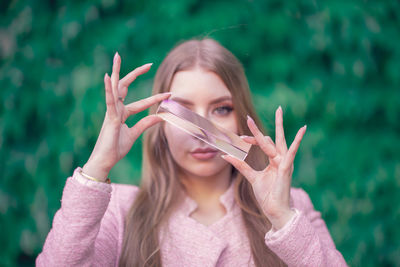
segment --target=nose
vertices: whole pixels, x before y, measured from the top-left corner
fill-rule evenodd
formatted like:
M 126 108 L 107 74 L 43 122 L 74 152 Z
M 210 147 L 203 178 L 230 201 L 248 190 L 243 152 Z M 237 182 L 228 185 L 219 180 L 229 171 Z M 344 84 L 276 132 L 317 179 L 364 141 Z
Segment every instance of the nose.
M 194 108 L 193 107 L 192 111 L 197 114 L 211 121 L 211 119 L 209 115 L 208 109 L 206 107 L 198 106 Z M 193 136 L 192 136 L 194 140 L 195 138 L 197 142 L 202 143 L 204 142 L 200 139 L 198 138 L 206 139 L 207 141 L 208 137 L 207 134 L 204 132 L 200 133 L 202 134 L 199 133 L 197 138 Z
M 194 110 L 195 113 L 207 119 L 209 119 L 209 116 L 206 108 L 200 107 L 196 107 Z

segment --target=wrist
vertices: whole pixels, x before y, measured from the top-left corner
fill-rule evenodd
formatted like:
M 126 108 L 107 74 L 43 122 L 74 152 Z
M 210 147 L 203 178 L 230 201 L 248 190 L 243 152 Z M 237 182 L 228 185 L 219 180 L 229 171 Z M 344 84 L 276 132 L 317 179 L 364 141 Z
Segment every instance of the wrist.
M 290 209 L 279 215 L 281 216 L 268 218 L 270 221 L 272 225 L 273 230 L 277 231 L 278 230 L 282 228 L 294 217 L 296 213 L 294 210 Z
M 109 174 L 109 170 L 106 170 L 102 168 L 100 164 L 96 164 L 92 162 L 88 161 L 83 167 L 82 169 L 83 173 L 90 177 L 92 177 L 99 181 L 104 182 L 106 182 L 107 178 Z

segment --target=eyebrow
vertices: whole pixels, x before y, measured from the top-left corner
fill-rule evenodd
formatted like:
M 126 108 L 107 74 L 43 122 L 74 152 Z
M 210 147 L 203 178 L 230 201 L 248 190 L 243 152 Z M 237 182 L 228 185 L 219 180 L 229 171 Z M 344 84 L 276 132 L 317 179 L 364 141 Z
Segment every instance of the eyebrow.
M 186 99 L 179 97 L 171 97 L 170 99 L 177 102 L 188 105 L 193 105 L 193 102 L 190 101 Z M 232 97 L 230 96 L 221 96 L 223 97 L 219 97 L 211 101 L 210 104 L 213 104 L 228 100 L 232 100 Z

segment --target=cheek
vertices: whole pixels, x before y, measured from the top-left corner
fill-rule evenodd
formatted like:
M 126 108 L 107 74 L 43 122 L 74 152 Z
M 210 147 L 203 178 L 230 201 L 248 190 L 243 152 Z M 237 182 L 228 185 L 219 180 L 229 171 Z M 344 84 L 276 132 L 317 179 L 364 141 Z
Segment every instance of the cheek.
M 186 148 L 187 141 L 192 137 L 185 132 L 167 123 L 165 124 L 164 125 L 164 130 L 168 144 L 169 149 L 174 159 L 179 162 L 179 158 L 180 160 L 184 155 Z
M 237 122 L 236 115 L 235 113 L 232 113 L 229 117 L 225 118 L 219 118 L 214 120 L 214 124 L 215 123 L 223 128 L 232 132 L 238 134 L 238 126 Z

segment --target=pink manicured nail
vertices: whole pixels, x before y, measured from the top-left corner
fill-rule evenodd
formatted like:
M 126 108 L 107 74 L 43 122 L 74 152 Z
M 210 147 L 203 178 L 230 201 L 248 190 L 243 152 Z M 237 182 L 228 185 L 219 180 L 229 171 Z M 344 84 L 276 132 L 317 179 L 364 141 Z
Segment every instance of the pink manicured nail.
M 244 138 L 250 137 L 246 135 L 242 135 L 242 136 L 239 137 L 243 139 Z
M 255 121 L 248 115 L 247 114 L 247 119 L 252 121 L 253 122 Z
M 118 52 L 116 52 L 114 57 L 113 62 L 115 63 L 118 57 Z

